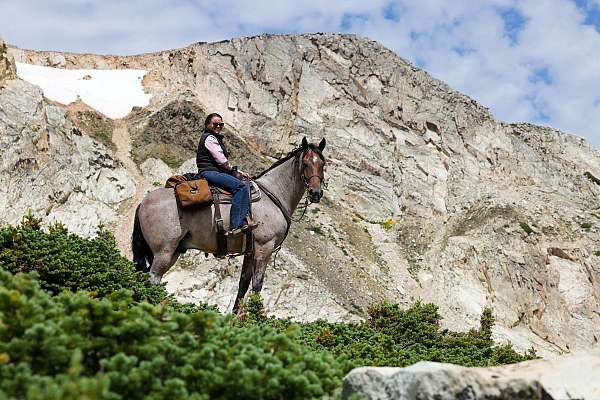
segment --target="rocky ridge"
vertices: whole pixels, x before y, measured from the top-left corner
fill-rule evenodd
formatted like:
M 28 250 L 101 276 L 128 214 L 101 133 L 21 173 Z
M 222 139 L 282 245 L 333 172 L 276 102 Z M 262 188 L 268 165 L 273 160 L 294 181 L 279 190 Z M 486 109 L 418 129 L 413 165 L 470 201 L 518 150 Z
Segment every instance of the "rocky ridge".
M 90 235 L 101 220 L 119 232 L 123 251 L 127 251 L 127 230 L 138 198 L 175 171 L 193 172 L 196 131 L 207 112 L 217 111 L 224 116 L 239 163 L 255 174 L 306 136 L 313 141 L 326 137 L 328 190 L 322 204 L 310 208 L 301 222 L 295 223 L 274 267 L 268 269 L 263 296 L 270 313 L 304 319 L 350 320 L 360 318 L 366 306 L 385 299 L 407 305 L 420 298 L 438 304 L 446 326 L 457 331 L 476 327 L 483 307 L 492 306 L 496 317 L 495 340 L 511 340 L 519 350 L 535 347 L 542 354 L 566 353 L 595 346 L 600 332 L 599 241 L 600 207 L 600 158 L 597 150 L 580 138 L 531 124 L 508 124 L 495 120 L 488 110 L 417 68 L 375 42 L 350 35 L 313 34 L 294 36 L 260 36 L 209 44 L 199 43 L 180 49 L 127 57 L 33 51 L 9 48 L 16 61 L 66 68 L 132 68 L 148 70 L 142 84 L 153 95 L 149 107 L 134 110 L 125 118 L 111 123 L 113 141 L 130 135 L 132 154 L 107 145 L 80 126 L 89 126 L 68 115 L 70 106 L 55 105 L 43 98 L 39 89 L 20 80 L 12 80 L 0 93 L 0 131 L 3 148 L 0 202 L 7 210 L 3 222 L 16 222 L 29 207 L 49 221 L 60 219 L 73 231 Z M 236 289 L 240 262 L 206 260 L 196 252 L 187 252 L 168 275 L 168 288 L 184 301 L 208 301 L 227 309 Z M 36 186 L 24 192 L 9 189 Z

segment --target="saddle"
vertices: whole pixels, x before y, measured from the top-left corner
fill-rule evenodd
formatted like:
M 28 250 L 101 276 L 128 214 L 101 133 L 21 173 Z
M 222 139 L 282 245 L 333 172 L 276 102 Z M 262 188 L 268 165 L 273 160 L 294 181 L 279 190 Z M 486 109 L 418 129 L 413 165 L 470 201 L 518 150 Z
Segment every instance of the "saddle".
M 165 184 L 165 188 L 174 188 L 176 198 L 182 208 L 188 208 L 206 206 L 213 204 L 214 202 L 215 193 L 218 193 L 218 200 L 220 204 L 231 204 L 231 193 L 221 188 L 210 186 L 206 180 L 198 177 L 197 174 L 186 174 L 184 175 L 176 175 L 169 177 Z M 261 193 L 255 182 L 250 181 L 250 203 L 260 201 Z
M 165 188 L 173 188 L 177 202 L 181 207 L 186 209 L 207 207 L 214 204 L 214 214 L 215 224 L 217 228 L 217 243 L 218 249 L 214 257 L 221 258 L 229 255 L 234 256 L 248 253 L 252 251 L 253 237 L 252 231 L 248 232 L 240 238 L 230 238 L 225 235 L 226 230 L 224 225 L 220 207 L 220 204 L 231 204 L 232 194 L 224 189 L 209 185 L 205 179 L 199 178 L 197 174 L 190 173 L 182 175 L 175 175 L 170 177 L 165 184 Z M 255 182 L 250 181 L 250 205 L 248 218 L 250 219 L 252 214 L 251 204 L 260 200 L 261 194 L 259 187 Z

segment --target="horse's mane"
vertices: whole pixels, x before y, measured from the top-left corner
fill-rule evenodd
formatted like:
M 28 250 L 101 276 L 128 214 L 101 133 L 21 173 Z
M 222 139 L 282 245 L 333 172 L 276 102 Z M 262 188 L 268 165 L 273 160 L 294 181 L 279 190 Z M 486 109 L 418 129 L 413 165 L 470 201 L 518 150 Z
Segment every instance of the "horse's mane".
M 303 153 L 303 147 L 299 146 L 291 151 L 285 156 L 281 158 L 275 162 L 268 168 L 262 172 L 257 175 L 252 177 L 253 180 L 257 179 L 264 175 L 268 172 L 294 157 L 296 157 L 301 153 Z M 310 149 L 317 153 L 322 160 L 326 160 L 318 146 L 309 142 L 307 150 Z

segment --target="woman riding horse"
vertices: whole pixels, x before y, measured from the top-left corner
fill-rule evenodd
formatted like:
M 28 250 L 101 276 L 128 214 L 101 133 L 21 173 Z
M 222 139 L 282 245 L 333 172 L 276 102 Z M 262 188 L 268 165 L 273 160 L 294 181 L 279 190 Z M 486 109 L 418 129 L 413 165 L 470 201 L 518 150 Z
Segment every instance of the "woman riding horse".
M 205 128 L 200 139 L 197 151 L 196 162 L 200 176 L 207 180 L 209 184 L 226 190 L 232 194 L 230 214 L 230 226 L 225 235 L 234 235 L 251 230 L 257 226 L 248 222 L 247 217 L 249 210 L 249 188 L 247 184 L 233 175 L 235 174 L 246 180 L 250 179 L 249 175 L 232 167 L 229 161 L 229 154 L 223 142 L 224 136 L 221 132 L 224 124 L 220 115 L 216 113 L 210 113 L 205 120 Z
M 318 203 L 323 195 L 322 187 L 324 176 L 325 158 L 322 153 L 326 143 L 325 138 L 317 145 L 308 142 L 304 137 L 300 145 L 253 179 L 264 195 L 253 206 L 253 217 L 262 222 L 252 233 L 252 251 L 244 256 L 238 289 L 233 308 L 234 313 L 239 311 L 241 303 L 252 281 L 252 290 L 257 293 L 261 291 L 267 263 L 274 251 L 281 246 L 287 235 L 292 221 L 291 216 L 306 192 L 311 203 Z M 212 207 L 202 207 L 183 210 L 178 204 L 172 189 L 159 188 L 147 194 L 137 208 L 132 235 L 132 247 L 134 259 L 138 270 L 149 272 L 152 282 L 159 283 L 164 275 L 186 249 L 195 249 L 214 254 L 219 250 L 217 237 L 218 233 Z M 214 128 L 212 117 L 208 120 L 207 127 L 212 133 Z M 220 120 L 214 120 L 215 124 L 221 124 Z

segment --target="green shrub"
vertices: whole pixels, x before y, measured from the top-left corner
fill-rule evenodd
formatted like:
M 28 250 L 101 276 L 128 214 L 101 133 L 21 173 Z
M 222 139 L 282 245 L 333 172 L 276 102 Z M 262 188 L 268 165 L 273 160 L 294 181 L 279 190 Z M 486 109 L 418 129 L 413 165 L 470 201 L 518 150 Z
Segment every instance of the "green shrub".
M 16 227 L 6 226 L 0 229 L 0 268 L 14 273 L 36 271 L 43 288 L 56 294 L 65 289 L 71 291 L 86 290 L 95 296 L 103 297 L 119 289 L 129 289 L 133 291 L 133 296 L 136 301 L 145 300 L 155 304 L 167 299 L 168 295 L 163 286 L 152 284 L 148 278 L 148 274 L 136 271 L 134 264 L 120 255 L 115 238 L 109 231 L 101 227 L 96 238 L 83 238 L 70 233 L 60 224 L 51 225 L 47 233 L 42 230 L 38 219 L 26 214 L 21 225 Z
M 320 226 L 310 226 L 306 228 L 306 229 L 320 235 L 324 236 L 325 234 Z
M 369 316 L 365 322 L 352 324 L 327 322 L 322 320 L 310 323 L 298 324 L 288 320 L 267 319 L 263 321 L 280 331 L 299 330 L 298 340 L 312 349 L 329 351 L 340 363 L 345 373 L 356 367 L 363 366 L 383 366 L 402 367 L 424 360 L 453 363 L 466 366 L 485 366 L 516 362 L 535 358 L 535 354 L 521 355 L 514 351 L 511 345 L 497 347 L 491 339 L 491 332 L 494 322 L 491 309 L 486 308 L 482 314 L 480 329 L 459 333 L 440 329 L 441 318 L 435 305 L 418 302 L 406 310 L 402 310 L 398 305 L 385 303 L 371 307 L 368 312 Z
M 588 230 L 590 230 L 592 226 L 593 225 L 589 222 L 583 222 L 581 223 L 580 224 L 580 225 L 583 229 Z
M 157 305 L 134 303 L 130 291 L 118 291 L 103 299 L 92 299 L 85 292 L 75 293 L 63 292 L 55 297 L 41 290 L 37 281 L 29 275 L 19 274 L 14 276 L 0 270 L 0 381 L 1 395 L 13 398 L 47 398 L 165 399 L 184 398 L 205 399 L 212 398 L 235 399 L 243 398 L 288 399 L 320 398 L 333 393 L 340 385 L 342 374 L 336 361 L 326 352 L 312 350 L 300 345 L 290 334 L 279 333 L 267 325 L 237 326 L 231 319 L 210 311 L 185 314 Z
M 422 360 L 449 362 L 469 366 L 482 366 L 516 362 L 536 357 L 534 353 L 519 355 L 508 345 L 497 347 L 491 339 L 494 318 L 491 309 L 483 309 L 479 329 L 458 333 L 440 329 L 441 317 L 436 306 L 419 302 L 404 310 L 397 305 L 385 303 L 371 307 L 364 322 L 351 324 L 320 321 L 304 323 L 266 317 L 261 297 L 253 294 L 243 306 L 242 318 L 223 316 L 214 311 L 200 311 L 201 307 L 176 303 L 161 286 L 151 285 L 146 274 L 136 272 L 133 264 L 119 254 L 114 237 L 102 228 L 95 239 L 85 239 L 68 233 L 62 224 L 54 224 L 44 233 L 39 220 L 28 214 L 20 226 L 0 228 L 0 268 L 17 274 L 13 276 L 0 270 L 0 398 L 56 399 L 221 398 L 309 398 L 331 396 L 339 392 L 343 375 L 358 366 L 406 366 Z

